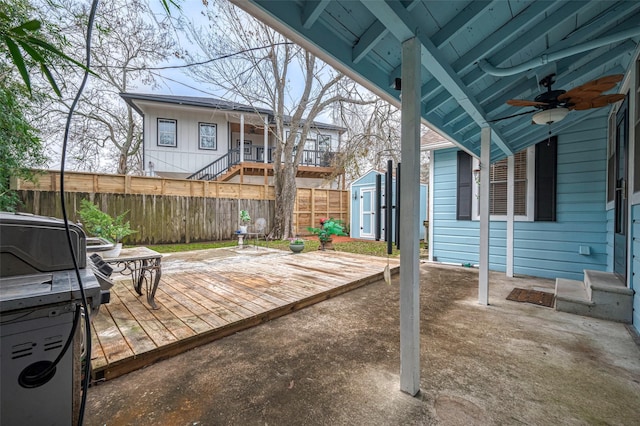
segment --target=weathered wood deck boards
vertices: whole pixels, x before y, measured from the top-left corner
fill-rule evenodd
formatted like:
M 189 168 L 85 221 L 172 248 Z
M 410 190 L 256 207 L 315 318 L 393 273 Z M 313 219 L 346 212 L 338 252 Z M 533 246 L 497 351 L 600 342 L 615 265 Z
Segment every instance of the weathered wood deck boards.
M 99 314 L 93 320 L 92 370 L 95 379 L 109 379 L 244 329 L 251 327 L 380 279 L 387 259 L 327 251 L 293 255 L 289 253 L 270 250 L 265 254 L 239 250 L 236 261 L 228 256 L 208 259 L 200 254 L 193 263 L 188 259 L 171 260 L 171 255 L 164 261 L 163 274 L 155 299 L 160 309 L 154 310 L 149 307 L 145 297 L 140 297 L 134 292 L 129 279 L 118 280 L 111 290 L 111 303 L 102 306 Z M 399 262 L 393 258 L 390 265 L 397 271 Z

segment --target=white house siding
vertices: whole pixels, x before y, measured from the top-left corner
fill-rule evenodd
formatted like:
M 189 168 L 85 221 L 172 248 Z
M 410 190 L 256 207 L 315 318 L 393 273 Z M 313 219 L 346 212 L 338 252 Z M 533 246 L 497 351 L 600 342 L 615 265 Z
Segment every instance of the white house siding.
M 606 270 L 608 261 L 607 248 L 607 220 L 605 203 L 606 183 L 606 121 L 604 117 L 588 120 L 558 135 L 557 184 L 557 222 L 531 222 L 515 221 L 514 226 L 514 273 L 551 278 L 561 277 L 582 280 L 584 269 Z M 431 244 L 434 260 L 459 264 L 476 264 L 478 260 L 479 221 L 456 221 L 456 210 L 457 159 L 455 148 L 436 152 L 434 156 L 434 195 L 433 240 Z M 504 272 L 506 261 L 506 221 L 490 221 L 490 269 Z M 580 246 L 589 246 L 591 255 L 579 255 Z
M 184 173 L 188 176 L 224 155 L 228 152 L 228 128 L 227 117 L 223 112 L 173 105 L 163 107 L 147 105 L 145 109 L 145 170 L 149 170 L 149 162 L 154 162 L 154 171 L 161 172 Z M 177 147 L 162 147 L 157 144 L 158 131 L 157 118 L 173 119 L 177 121 Z M 212 123 L 217 125 L 217 150 L 212 150 L 199 149 L 199 123 Z

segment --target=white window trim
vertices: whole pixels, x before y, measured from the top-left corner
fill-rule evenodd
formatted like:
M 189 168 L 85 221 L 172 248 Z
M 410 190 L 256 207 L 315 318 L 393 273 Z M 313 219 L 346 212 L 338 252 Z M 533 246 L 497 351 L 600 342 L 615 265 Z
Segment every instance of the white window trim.
M 199 149 L 204 150 L 217 150 L 218 141 L 217 140 L 217 124 L 215 123 L 199 122 L 198 125 L 198 131 L 199 139 L 198 143 L 199 145 Z M 202 126 L 214 127 L 214 147 L 204 147 L 202 144 Z
M 161 147 L 165 147 L 176 148 L 177 146 L 178 129 L 177 128 L 177 120 L 175 119 L 162 118 L 158 117 L 156 126 L 157 136 L 157 146 Z M 175 130 L 173 136 L 173 145 L 163 144 L 160 143 L 161 138 L 160 135 L 160 123 L 162 122 L 169 123 L 173 123 L 175 127 L 174 128 Z
M 326 152 L 332 151 L 332 139 L 331 135 L 318 133 L 316 137 L 317 141 L 316 150 L 321 151 L 321 149 L 320 144 L 323 142 L 327 142 L 328 144 L 326 148 Z
M 514 221 L 534 221 L 535 185 L 535 146 L 527 147 L 527 215 L 514 215 Z M 473 215 L 471 220 L 479 221 L 479 182 L 473 185 L 472 208 Z M 489 220 L 496 221 L 507 221 L 508 215 L 491 215 Z M 472 170 L 480 170 L 480 162 L 478 158 L 474 157 Z M 514 165 L 510 165 L 508 171 L 508 176 L 514 176 Z M 507 191 L 513 191 L 513 179 L 509 179 L 510 184 Z

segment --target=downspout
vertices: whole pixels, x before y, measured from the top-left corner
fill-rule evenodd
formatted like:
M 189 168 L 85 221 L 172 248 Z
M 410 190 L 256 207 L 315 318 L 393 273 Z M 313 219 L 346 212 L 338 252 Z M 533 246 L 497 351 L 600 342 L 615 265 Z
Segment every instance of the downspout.
M 580 53 L 632 38 L 636 36 L 640 36 L 640 26 L 598 39 L 590 41 L 552 53 L 543 55 L 516 66 L 508 68 L 499 68 L 494 66 L 484 59 L 478 60 L 478 65 L 482 71 L 494 76 L 505 77 L 528 71 L 534 68 Z

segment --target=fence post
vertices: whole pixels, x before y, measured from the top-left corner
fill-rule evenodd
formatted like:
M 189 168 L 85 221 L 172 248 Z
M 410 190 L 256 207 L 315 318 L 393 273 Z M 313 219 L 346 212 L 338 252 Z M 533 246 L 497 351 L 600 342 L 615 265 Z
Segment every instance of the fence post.
M 131 192 L 131 175 L 125 175 L 125 184 L 124 193 L 126 194 L 130 194 Z

